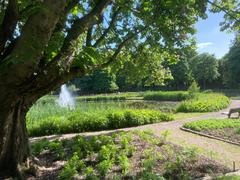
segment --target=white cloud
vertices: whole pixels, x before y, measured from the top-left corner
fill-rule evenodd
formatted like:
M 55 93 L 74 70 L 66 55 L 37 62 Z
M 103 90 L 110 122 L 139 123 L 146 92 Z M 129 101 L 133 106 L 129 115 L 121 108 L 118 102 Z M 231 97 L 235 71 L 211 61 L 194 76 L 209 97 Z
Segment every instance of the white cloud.
M 198 43 L 197 46 L 198 49 L 203 49 L 209 46 L 213 45 L 213 43 L 211 42 L 206 42 L 204 43 Z

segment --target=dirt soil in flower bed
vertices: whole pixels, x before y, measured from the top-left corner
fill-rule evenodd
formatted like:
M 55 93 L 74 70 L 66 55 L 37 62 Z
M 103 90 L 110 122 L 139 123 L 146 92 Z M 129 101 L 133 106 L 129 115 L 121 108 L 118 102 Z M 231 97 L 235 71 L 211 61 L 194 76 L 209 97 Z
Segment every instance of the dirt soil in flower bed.
M 104 179 L 113 179 L 116 174 L 121 176 L 121 179 L 140 179 L 142 173 L 144 172 L 143 161 L 147 159 L 147 156 L 156 158 L 160 154 L 162 158 L 157 159 L 152 170 L 153 173 L 162 175 L 168 179 L 179 179 L 179 175 L 183 169 L 192 179 L 203 177 L 209 174 L 218 176 L 226 173 L 231 171 L 228 168 L 214 161 L 203 156 L 197 156 L 197 158 L 190 158 L 191 151 L 188 150 L 187 149 L 188 155 L 183 153 L 179 155 L 181 152 L 187 151 L 178 146 L 172 144 L 165 141 L 153 142 L 149 142 L 152 140 L 145 140 L 137 134 L 133 134 L 133 138 L 130 142 L 130 145 L 134 146 L 135 150 L 133 154 L 129 158 L 130 165 L 130 169 L 129 173 L 123 176 L 121 175 L 121 171 L 117 165 L 114 165 L 111 171 Z M 52 180 L 58 179 L 59 174 L 63 168 L 66 161 L 62 160 L 62 158 L 57 158 L 53 151 L 45 150 L 36 156 L 38 160 L 40 165 L 38 165 L 37 170 L 36 176 L 30 176 L 26 179 L 31 180 L 39 179 L 37 180 Z M 87 158 L 86 162 L 90 163 L 90 165 L 96 164 L 96 153 L 95 156 L 93 155 L 92 159 Z M 174 168 L 176 166 L 178 167 L 172 170 L 170 175 L 166 177 L 166 169 Z M 71 156 L 68 147 L 65 147 L 65 156 Z M 79 174 L 75 179 L 85 179 L 83 175 Z M 181 156 L 182 159 L 181 163 L 176 163 Z M 150 150 L 150 156 L 146 154 L 146 150 Z M 193 154 L 196 151 L 192 150 Z M 159 137 L 152 137 L 157 139 Z M 165 167 L 168 165 L 168 168 Z
M 224 128 L 222 129 L 218 129 L 202 130 L 201 132 L 206 134 L 220 138 L 231 141 L 237 143 L 239 143 L 240 145 L 240 134 L 237 133 L 235 128 Z

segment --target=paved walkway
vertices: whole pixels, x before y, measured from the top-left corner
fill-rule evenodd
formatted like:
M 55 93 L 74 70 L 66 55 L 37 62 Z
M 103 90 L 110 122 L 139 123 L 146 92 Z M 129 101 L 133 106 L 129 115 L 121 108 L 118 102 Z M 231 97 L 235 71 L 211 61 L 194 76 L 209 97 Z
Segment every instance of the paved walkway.
M 163 131 L 167 130 L 170 132 L 170 136 L 169 140 L 173 143 L 178 144 L 183 146 L 187 146 L 191 147 L 193 146 L 199 148 L 201 154 L 203 154 L 218 161 L 223 164 L 231 168 L 233 167 L 233 160 L 236 164 L 236 169 L 240 169 L 240 147 L 238 146 L 205 137 L 197 135 L 187 132 L 180 130 L 180 128 L 184 123 L 198 120 L 202 119 L 219 118 L 226 118 L 226 116 L 221 113 L 229 110 L 229 108 L 240 107 L 240 100 L 232 100 L 231 105 L 227 109 L 217 112 L 208 113 L 197 117 L 187 118 L 183 120 L 179 120 L 154 124 L 145 125 L 131 128 L 120 129 L 126 131 L 134 129 L 142 130 L 146 130 L 151 129 L 159 137 Z M 102 131 L 87 133 L 80 133 L 79 135 L 89 136 L 103 134 L 105 134 L 116 131 L 118 130 L 112 130 L 110 131 Z M 60 135 L 48 136 L 47 138 L 51 139 L 62 138 L 70 138 L 79 134 L 68 134 L 64 135 Z M 29 141 L 34 141 L 40 138 L 33 138 Z

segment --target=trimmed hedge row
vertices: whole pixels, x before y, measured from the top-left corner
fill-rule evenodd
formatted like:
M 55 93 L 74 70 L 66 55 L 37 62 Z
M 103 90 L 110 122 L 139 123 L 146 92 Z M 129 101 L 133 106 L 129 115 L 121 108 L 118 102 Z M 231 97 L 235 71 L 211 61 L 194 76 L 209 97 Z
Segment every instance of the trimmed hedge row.
M 186 91 L 157 91 L 155 92 L 148 92 L 144 93 L 144 100 L 149 100 L 166 101 L 180 101 L 185 100 L 189 98 L 189 93 Z
M 233 128 L 235 128 L 240 129 L 240 120 L 234 119 L 208 119 L 206 120 L 202 120 L 186 123 L 184 125 L 185 128 L 191 129 L 197 131 L 213 129 Z
M 230 99 L 227 97 L 221 94 L 215 93 L 201 93 L 203 94 L 198 94 L 195 98 L 181 102 L 179 106 L 177 108 L 177 112 L 209 112 L 218 111 L 227 107 L 230 103 Z
M 173 114 L 165 114 L 155 110 L 120 110 L 118 111 L 109 112 L 105 114 L 95 113 L 75 113 L 68 117 L 62 117 L 56 116 L 47 118 L 41 121 L 35 125 L 28 128 L 29 136 L 41 136 L 55 134 L 73 133 L 77 133 L 91 131 L 96 131 L 101 130 L 121 128 L 147 124 L 160 122 L 163 121 L 169 121 L 173 120 Z

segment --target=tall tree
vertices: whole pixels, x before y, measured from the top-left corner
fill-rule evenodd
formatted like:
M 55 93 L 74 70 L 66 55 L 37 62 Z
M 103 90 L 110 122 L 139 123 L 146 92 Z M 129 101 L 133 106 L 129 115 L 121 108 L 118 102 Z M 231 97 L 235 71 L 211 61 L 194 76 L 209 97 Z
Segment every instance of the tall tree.
M 171 71 L 172 77 L 173 75 L 173 79 L 169 81 L 168 85 L 177 90 L 184 88 L 190 87 L 189 86 L 193 80 L 193 79 L 190 67 L 188 60 L 189 59 L 183 59 L 181 60 L 175 64 L 170 65 L 169 67 Z
M 198 83 L 202 85 L 203 89 L 206 89 L 206 84 L 210 82 L 211 82 L 219 77 L 218 66 L 218 62 L 216 58 L 212 55 L 207 53 L 203 53 L 203 54 L 198 55 L 191 59 L 191 60 L 190 64 L 193 75 L 193 76 L 198 82 Z
M 240 78 L 239 80 L 240 74 L 240 43 L 239 36 L 236 36 L 236 37 L 229 51 L 224 57 L 222 61 L 222 69 L 223 67 L 224 71 L 222 71 L 222 76 L 223 82 L 227 87 L 234 88 L 239 88 L 240 86 Z
M 173 79 L 168 82 L 168 84 L 171 88 L 178 89 L 188 88 L 190 85 L 194 80 L 194 78 L 192 74 L 190 63 L 190 59 L 195 56 L 197 55 L 196 49 L 190 49 L 187 51 L 182 51 L 178 52 L 179 58 L 179 60 L 175 63 L 174 63 L 167 65 L 169 68 L 173 77 Z
M 103 70 L 97 70 L 92 73 L 92 74 L 79 78 L 79 77 L 74 79 L 72 82 L 82 93 L 106 93 L 113 92 L 119 89 L 116 83 L 116 76 L 115 74 L 111 72 L 110 68 L 107 68 Z
M 101 69 L 114 63 L 117 59 L 118 54 L 123 51 L 141 53 L 139 46 L 150 48 L 157 48 L 158 52 L 164 52 L 168 56 L 175 53 L 176 49 L 185 48 L 191 45 L 191 40 L 190 35 L 195 32 L 193 26 L 199 16 L 205 17 L 206 1 L 182 0 L 157 1 L 153 0 L 146 1 L 142 0 L 133 1 L 123 0 L 45 0 L 41 1 L 15 0 L 2 0 L 0 4 L 0 104 L 0 176 L 15 176 L 19 175 L 19 167 L 26 161 L 30 154 L 28 144 L 28 139 L 25 118 L 27 111 L 36 100 L 62 84 L 76 76 L 82 76 L 97 69 Z

